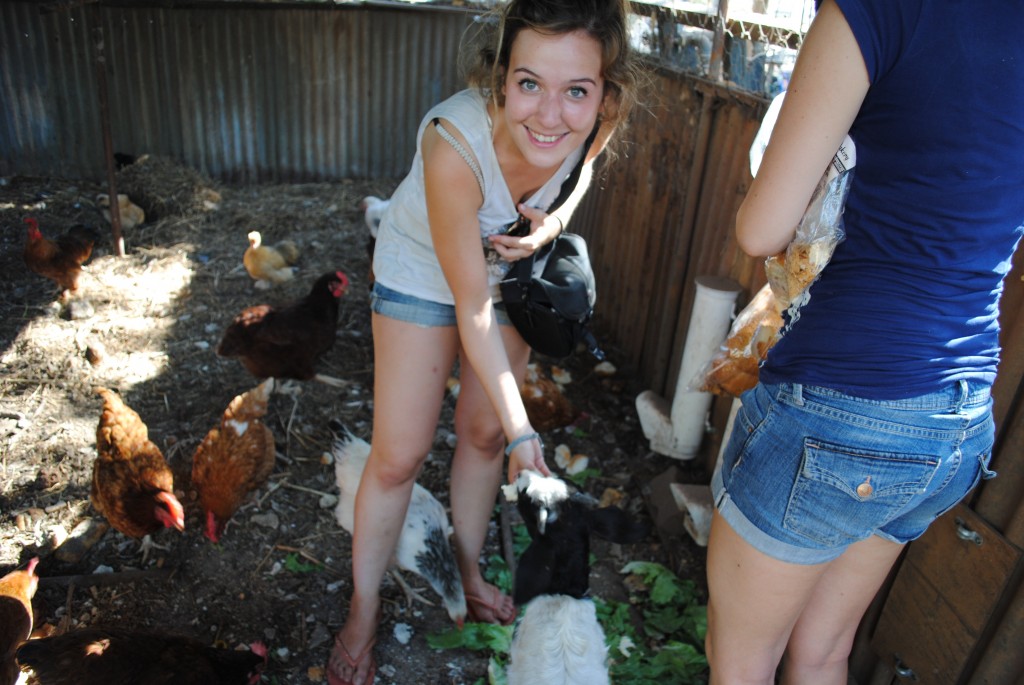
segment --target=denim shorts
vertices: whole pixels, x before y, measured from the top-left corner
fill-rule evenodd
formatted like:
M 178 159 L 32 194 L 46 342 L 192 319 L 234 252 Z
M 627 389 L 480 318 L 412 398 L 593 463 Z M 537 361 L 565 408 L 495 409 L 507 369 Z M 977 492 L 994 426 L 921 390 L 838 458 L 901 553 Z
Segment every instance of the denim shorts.
M 423 299 L 396 291 L 374 282 L 370 298 L 372 311 L 386 317 L 414 324 L 426 328 L 458 325 L 454 306 Z M 503 304 L 499 302 L 494 303 L 497 324 L 506 326 L 511 325 Z
M 720 514 L 742 538 L 761 552 L 789 563 L 818 564 L 837 558 L 850 544 L 874 535 L 902 544 L 922 535 L 933 520 L 953 507 L 982 479 L 996 476 L 988 467 L 995 437 L 990 386 L 959 381 L 940 391 L 906 400 L 868 400 L 825 388 L 797 384 L 759 385 L 743 394 L 730 439 L 712 478 L 712 494 Z

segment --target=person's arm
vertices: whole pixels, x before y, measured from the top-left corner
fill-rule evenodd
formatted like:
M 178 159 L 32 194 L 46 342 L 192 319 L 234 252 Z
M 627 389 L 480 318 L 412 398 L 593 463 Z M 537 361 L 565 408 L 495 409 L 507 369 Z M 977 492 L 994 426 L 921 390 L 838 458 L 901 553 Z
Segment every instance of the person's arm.
M 424 177 L 429 224 L 436 254 L 454 298 L 460 340 L 469 362 L 478 376 L 499 419 L 508 442 L 535 432 L 530 423 L 504 347 L 490 294 L 486 265 L 481 242 L 478 212 L 483 200 L 476 178 L 464 159 L 431 127 L 427 127 L 422 142 Z M 519 442 L 512 455 L 514 463 L 510 462 L 510 471 L 531 467 L 549 476 L 538 439 Z M 459 139 L 462 135 L 448 124 L 445 128 Z
M 854 35 L 841 11 L 833 0 L 825 0 L 804 39 L 784 101 L 759 170 L 737 214 L 736 233 L 740 248 L 752 256 L 771 256 L 784 250 L 793 239 L 795 230 L 821 177 L 852 125 L 870 85 L 866 65 Z

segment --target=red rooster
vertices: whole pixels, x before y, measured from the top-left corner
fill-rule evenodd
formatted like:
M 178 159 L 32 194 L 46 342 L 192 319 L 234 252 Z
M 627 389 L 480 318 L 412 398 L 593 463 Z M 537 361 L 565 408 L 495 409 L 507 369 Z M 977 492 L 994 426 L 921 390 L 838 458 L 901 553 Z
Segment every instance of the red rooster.
M 147 427 L 136 412 L 124 404 L 117 394 L 105 388 L 97 388 L 96 392 L 103 398 L 103 408 L 97 429 L 96 447 L 97 457 L 94 463 L 91 496 L 93 504 L 107 519 L 114 528 L 129 537 L 143 538 L 144 559 L 153 543 L 148 536 L 166 526 L 184 530 L 184 514 L 182 505 L 173 493 L 173 475 L 158 446 L 149 440 Z
M 254 685 L 259 682 L 267 660 L 267 649 L 261 642 L 250 644 L 248 651 L 211 647 L 196 639 L 186 636 L 90 627 L 60 635 L 28 641 L 17 651 L 17 660 L 22 669 L 31 672 L 37 685 L 165 685 L 173 683 L 181 685 Z
M 54 240 L 46 239 L 39 229 L 38 221 L 31 216 L 24 220 L 28 226 L 24 254 L 24 262 L 33 272 L 53 280 L 61 289 L 61 298 L 77 290 L 79 277 L 82 270 L 82 265 L 91 255 L 94 243 L 100 238 L 95 228 L 80 224 L 73 226 Z
M 265 304 L 248 307 L 238 314 L 225 332 L 217 348 L 217 354 L 224 357 L 238 357 L 245 368 L 257 378 L 287 378 L 301 380 L 315 379 L 333 385 L 340 385 L 341 381 L 315 372 L 315 365 L 320 356 L 332 347 L 335 339 L 340 299 L 349 286 L 349 279 L 342 271 L 323 274 L 314 284 L 309 294 L 301 300 L 278 308 Z

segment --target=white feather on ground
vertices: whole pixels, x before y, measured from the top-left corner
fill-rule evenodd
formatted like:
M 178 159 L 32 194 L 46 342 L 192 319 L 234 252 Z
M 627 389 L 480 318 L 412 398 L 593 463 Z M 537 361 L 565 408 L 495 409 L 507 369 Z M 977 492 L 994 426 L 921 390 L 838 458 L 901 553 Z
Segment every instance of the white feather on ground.
M 440 595 L 452 620 L 461 625 L 466 616 L 467 610 L 461 576 L 448 540 L 450 525 L 443 505 L 428 491 L 418 484 L 414 484 L 410 503 L 391 564 L 420 576 Z M 370 453 L 370 444 L 353 435 L 338 422 L 332 421 L 330 425 L 335 437 L 331 449 L 334 460 L 337 483 L 340 493 L 335 515 L 339 525 L 351 534 L 353 530 L 355 498 L 364 468 Z

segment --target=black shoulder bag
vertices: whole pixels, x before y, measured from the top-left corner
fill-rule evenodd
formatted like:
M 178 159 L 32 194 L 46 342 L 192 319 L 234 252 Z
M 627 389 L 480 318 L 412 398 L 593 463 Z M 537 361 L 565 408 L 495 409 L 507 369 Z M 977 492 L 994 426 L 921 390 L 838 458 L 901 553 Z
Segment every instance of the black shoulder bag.
M 603 359 L 605 355 L 587 326 L 592 317 L 596 300 L 596 287 L 585 241 L 581 236 L 563 231 L 560 235 L 529 257 L 515 261 L 506 276 L 499 284 L 501 295 L 510 320 L 527 343 L 536 351 L 552 357 L 563 358 L 572 354 L 581 341 L 596 358 Z M 596 124 L 584 146 L 583 156 L 563 183 L 557 197 L 547 209 L 549 215 L 562 205 L 575 189 L 588 152 L 599 129 Z M 529 232 L 530 221 L 521 215 L 510 233 L 514 234 L 517 227 Z

